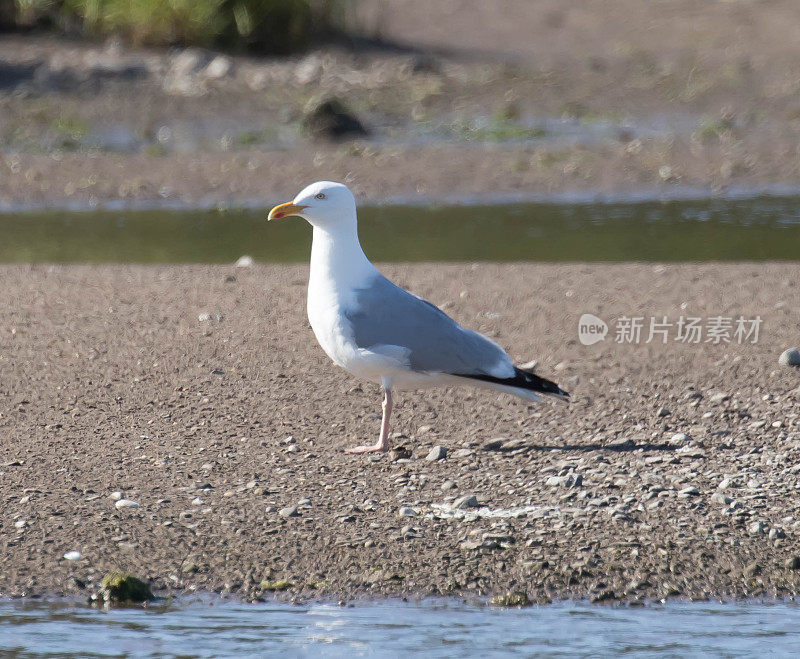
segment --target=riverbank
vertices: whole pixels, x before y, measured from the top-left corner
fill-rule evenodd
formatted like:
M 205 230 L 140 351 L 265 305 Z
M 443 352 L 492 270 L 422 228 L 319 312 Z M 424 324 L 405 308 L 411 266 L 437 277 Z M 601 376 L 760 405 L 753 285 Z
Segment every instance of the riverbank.
M 797 343 L 796 264 L 572 265 L 390 265 L 385 274 L 441 306 L 460 321 L 495 338 L 519 362 L 538 359 L 538 371 L 575 394 L 571 405 L 536 405 L 475 390 L 399 393 L 393 443 L 407 450 L 373 458 L 348 456 L 342 449 L 374 436 L 380 419 L 380 392 L 336 369 L 318 347 L 304 317 L 306 266 L 211 267 L 3 266 L 0 401 L 0 494 L 2 498 L 0 595 L 93 593 L 105 571 L 123 569 L 148 580 L 162 593 L 207 590 L 256 598 L 278 590 L 284 597 L 315 598 L 402 595 L 487 595 L 524 590 L 535 602 L 574 597 L 600 601 L 692 597 L 786 597 L 800 593 L 799 512 L 796 495 L 800 480 L 800 373 L 778 364 L 778 354 Z M 675 322 L 682 316 L 762 319 L 757 343 L 686 343 L 675 340 L 675 327 L 645 343 L 650 316 Z M 606 340 L 587 347 L 577 340 L 578 317 L 593 312 L 611 327 Z M 614 338 L 622 316 L 647 318 L 640 342 L 616 344 Z M 445 460 L 426 459 L 436 446 L 445 447 Z M 63 558 L 70 551 L 80 552 L 80 561 Z
M 679 0 L 652 5 L 623 0 L 601 7 L 586 0 L 532 6 L 522 0 L 493 3 L 395 1 L 387 3 L 360 2 L 350 42 L 320 44 L 306 54 L 282 58 L 259 58 L 195 49 L 136 49 L 115 40 L 95 43 L 35 34 L 1 36 L 0 54 L 0 207 L 82 207 L 106 204 L 226 205 L 267 203 L 293 194 L 310 180 L 331 179 L 345 182 L 363 199 L 494 199 L 516 195 L 525 199 L 588 194 L 622 197 L 647 189 L 656 195 L 681 196 L 681 190 L 727 191 L 795 186 L 800 174 L 800 121 L 796 6 L 789 2 L 689 3 Z M 365 129 L 333 137 L 328 118 L 309 126 L 308 120 L 323 99 L 338 99 L 352 129 L 354 118 Z

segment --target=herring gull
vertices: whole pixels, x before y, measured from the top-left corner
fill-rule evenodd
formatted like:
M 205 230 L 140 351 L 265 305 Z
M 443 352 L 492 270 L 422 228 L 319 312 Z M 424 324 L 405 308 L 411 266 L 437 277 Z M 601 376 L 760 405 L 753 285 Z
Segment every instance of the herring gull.
M 384 392 L 383 413 L 378 443 L 349 449 L 350 454 L 388 450 L 393 389 L 413 389 L 434 386 L 470 385 L 505 392 L 533 401 L 541 401 L 540 394 L 566 400 L 570 396 L 556 384 L 514 364 L 501 346 L 479 333 L 463 328 L 436 306 L 392 283 L 375 268 L 363 252 L 358 237 L 355 197 L 346 186 L 338 183 L 322 181 L 307 186 L 292 201 L 277 206 L 270 211 L 268 220 L 300 215 L 313 226 L 313 233 L 307 303 L 308 318 L 318 342 L 334 363 L 358 377 L 381 384 Z

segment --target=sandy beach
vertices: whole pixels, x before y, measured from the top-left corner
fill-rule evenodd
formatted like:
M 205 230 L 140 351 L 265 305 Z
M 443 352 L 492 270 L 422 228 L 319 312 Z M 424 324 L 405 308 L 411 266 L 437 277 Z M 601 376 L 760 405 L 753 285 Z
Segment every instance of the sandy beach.
M 0 555 L 0 594 L 5 596 L 94 593 L 104 572 L 120 568 L 148 580 L 161 594 L 206 590 L 259 599 L 279 589 L 281 597 L 308 598 L 444 594 L 471 597 L 523 590 L 537 602 L 569 597 L 598 601 L 722 597 L 783 597 L 800 593 L 800 418 L 800 371 L 778 365 L 778 356 L 798 338 L 797 264 L 657 265 L 389 265 L 385 274 L 443 307 L 460 322 L 494 337 L 519 363 L 537 359 L 537 371 L 575 394 L 572 404 L 535 404 L 471 389 L 398 393 L 392 453 L 373 458 L 344 455 L 343 448 L 375 438 L 380 416 L 379 389 L 336 369 L 318 347 L 305 317 L 306 266 L 208 267 L 2 266 L 0 341 Z M 683 343 L 670 336 L 646 342 L 650 316 L 676 323 L 681 316 L 762 318 L 757 342 Z M 610 325 L 606 340 L 587 347 L 578 340 L 578 318 L 592 312 Z M 640 342 L 615 342 L 622 317 L 646 318 Z M 427 460 L 433 447 L 444 447 L 445 459 Z M 114 493 L 137 505 L 118 508 Z M 69 550 L 82 553 L 79 562 L 62 558 Z

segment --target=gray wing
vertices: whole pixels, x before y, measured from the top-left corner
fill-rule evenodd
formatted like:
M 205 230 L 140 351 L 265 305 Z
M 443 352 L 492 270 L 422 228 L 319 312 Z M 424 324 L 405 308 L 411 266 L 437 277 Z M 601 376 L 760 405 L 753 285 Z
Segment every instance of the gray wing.
M 379 274 L 366 287 L 356 291 L 356 306 L 344 313 L 351 324 L 357 347 L 366 349 L 382 345 L 396 345 L 408 350 L 411 370 L 464 375 L 482 374 L 498 377 L 508 377 L 514 373 L 513 366 L 503 349 L 479 333 L 464 329 L 434 305 L 400 288 Z

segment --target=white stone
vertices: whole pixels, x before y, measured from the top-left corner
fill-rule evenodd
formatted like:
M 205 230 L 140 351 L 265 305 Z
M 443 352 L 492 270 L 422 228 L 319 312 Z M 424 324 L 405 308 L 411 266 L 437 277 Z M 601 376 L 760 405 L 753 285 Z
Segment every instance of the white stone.
M 244 256 L 239 257 L 235 263 L 235 267 L 240 268 L 249 268 L 253 266 L 255 262 L 251 256 L 247 255 L 242 255 Z
M 133 500 L 123 499 L 125 498 L 117 500 L 115 504 L 116 508 L 120 509 L 125 508 L 138 508 L 139 504 Z
M 82 559 L 82 555 L 80 551 L 74 550 L 66 552 L 63 556 L 63 558 L 70 561 L 78 561 Z
M 206 78 L 217 80 L 225 77 L 229 75 L 233 68 L 233 63 L 231 59 L 223 55 L 219 55 L 212 60 L 204 69 L 203 74 Z

